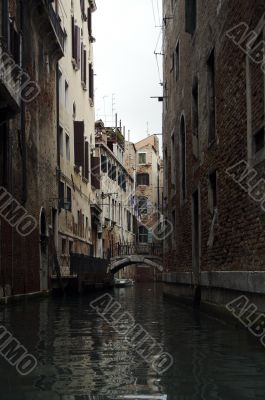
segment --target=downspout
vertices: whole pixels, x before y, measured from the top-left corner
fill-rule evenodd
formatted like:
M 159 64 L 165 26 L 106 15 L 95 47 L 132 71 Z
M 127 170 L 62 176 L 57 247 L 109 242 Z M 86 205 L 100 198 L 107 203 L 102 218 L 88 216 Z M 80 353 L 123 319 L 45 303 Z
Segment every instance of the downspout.
M 22 203 L 25 207 L 27 200 L 27 162 L 26 158 L 27 158 L 26 144 L 25 121 L 25 103 L 21 100 L 21 111 L 20 115 L 21 133 L 21 141 L 22 163 Z M 26 63 L 25 56 L 24 33 L 24 25 L 25 12 L 24 7 L 25 9 L 24 1 L 22 0 L 20 4 L 21 8 L 20 8 L 21 34 L 21 39 L 22 43 L 21 50 L 22 48 L 21 67 L 24 72 L 24 67 Z M 21 84 L 23 85 L 26 81 L 26 77 L 23 73 L 22 80 Z

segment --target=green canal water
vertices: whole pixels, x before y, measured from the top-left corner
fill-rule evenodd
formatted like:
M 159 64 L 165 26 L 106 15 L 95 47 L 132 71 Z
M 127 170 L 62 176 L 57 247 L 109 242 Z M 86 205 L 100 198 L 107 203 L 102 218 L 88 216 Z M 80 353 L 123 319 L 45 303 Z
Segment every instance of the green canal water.
M 38 301 L 33 300 L 26 303 L 9 306 L 0 310 L 0 322 L 37 359 L 37 366 L 28 376 L 22 376 L 0 355 L 0 400 L 102 400 L 108 399 L 187 400 L 244 400 L 265 400 L 265 348 L 243 329 L 236 329 L 222 322 L 164 299 L 162 293 L 161 286 L 150 283 L 128 288 L 116 289 L 109 293 L 122 305 L 122 309 L 130 313 L 133 317 L 174 359 L 173 365 L 162 375 L 155 371 L 151 363 L 144 361 L 123 334 L 119 333 L 91 308 L 90 302 L 103 294 L 99 292 L 87 297 L 65 298 L 50 298 Z

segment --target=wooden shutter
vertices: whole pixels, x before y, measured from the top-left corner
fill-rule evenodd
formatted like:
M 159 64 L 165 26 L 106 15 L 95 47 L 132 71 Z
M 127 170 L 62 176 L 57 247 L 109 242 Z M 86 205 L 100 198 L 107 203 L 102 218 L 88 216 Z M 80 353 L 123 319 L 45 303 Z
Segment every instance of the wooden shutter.
M 76 41 L 77 45 L 75 46 L 77 46 L 77 50 L 76 54 L 77 56 L 76 60 L 78 69 L 80 69 L 81 58 L 81 54 L 80 52 L 81 48 L 80 37 L 80 28 L 78 27 L 76 27 L 76 33 L 77 37 Z
M 98 157 L 92 157 L 91 160 L 91 185 L 96 189 L 100 189 L 100 158 Z
M 103 155 L 101 155 L 101 171 L 105 173 L 107 172 L 107 157 Z
M 88 8 L 87 12 L 87 16 L 88 32 L 90 38 L 92 35 L 92 15 L 91 10 L 92 9 Z
M 89 169 L 88 165 L 89 161 L 89 146 L 88 142 L 85 142 L 85 168 L 84 175 L 87 180 L 88 178 L 88 173 Z
M 84 77 L 83 81 L 85 84 L 86 86 L 87 82 L 87 52 L 88 51 L 84 50 L 83 58 L 84 62 L 83 69 L 84 69 L 83 74 L 83 79 Z
M 89 97 L 93 102 L 94 98 L 94 73 L 92 64 L 90 62 L 89 67 Z
M 84 121 L 75 121 L 74 124 L 74 143 L 75 161 L 75 165 L 79 167 L 81 166 L 84 172 L 84 152 L 85 154 L 84 145 Z
M 84 47 L 82 42 L 81 45 L 81 82 L 84 82 Z
M 72 16 L 72 22 L 71 20 L 72 26 L 72 58 L 74 59 L 76 58 L 75 45 L 75 31 L 74 16 Z

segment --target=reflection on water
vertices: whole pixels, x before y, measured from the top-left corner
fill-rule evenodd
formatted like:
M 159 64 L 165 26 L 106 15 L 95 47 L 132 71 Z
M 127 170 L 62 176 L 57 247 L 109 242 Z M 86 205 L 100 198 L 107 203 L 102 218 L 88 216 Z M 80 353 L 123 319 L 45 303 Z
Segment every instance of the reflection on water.
M 0 358 L 0 378 L 1 400 L 103 400 L 107 399 L 160 400 L 228 400 L 265 399 L 265 375 L 264 348 L 243 330 L 236 330 L 216 320 L 195 313 L 188 308 L 180 307 L 163 299 L 160 285 L 145 284 L 129 288 L 115 289 L 114 294 L 115 299 L 120 302 L 124 310 L 129 311 L 138 322 L 174 357 L 174 365 L 161 377 L 146 363 L 137 354 L 125 340 L 124 336 L 118 334 L 99 316 L 90 307 L 89 302 L 99 294 L 90 297 L 61 299 L 47 299 L 40 301 L 34 301 L 1 309 L 0 315 L 1 323 L 38 359 L 38 366 L 30 376 L 22 377 L 4 360 Z

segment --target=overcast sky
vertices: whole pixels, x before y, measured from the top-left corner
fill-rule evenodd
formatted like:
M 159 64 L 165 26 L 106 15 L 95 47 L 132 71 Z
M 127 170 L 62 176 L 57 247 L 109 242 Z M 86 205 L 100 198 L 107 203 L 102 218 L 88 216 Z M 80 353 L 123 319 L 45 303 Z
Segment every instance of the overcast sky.
M 147 136 L 147 121 L 149 125 L 149 134 L 161 133 L 162 117 L 162 105 L 155 99 L 150 99 L 150 96 L 157 96 L 162 94 L 162 88 L 159 83 L 162 78 L 162 56 L 157 56 L 160 64 L 160 79 L 154 53 L 161 29 L 154 26 L 161 24 L 161 0 L 97 0 L 97 11 L 93 14 L 94 22 L 94 35 L 96 39 L 94 46 L 95 80 L 96 118 L 104 121 L 106 114 L 107 125 L 111 125 L 112 117 L 112 94 L 115 94 L 114 101 L 114 108 L 126 129 L 126 140 L 128 136 L 128 128 L 131 132 L 131 141 L 135 142 Z M 156 50 L 161 53 L 161 40 Z M 158 136 L 160 143 L 162 136 Z

